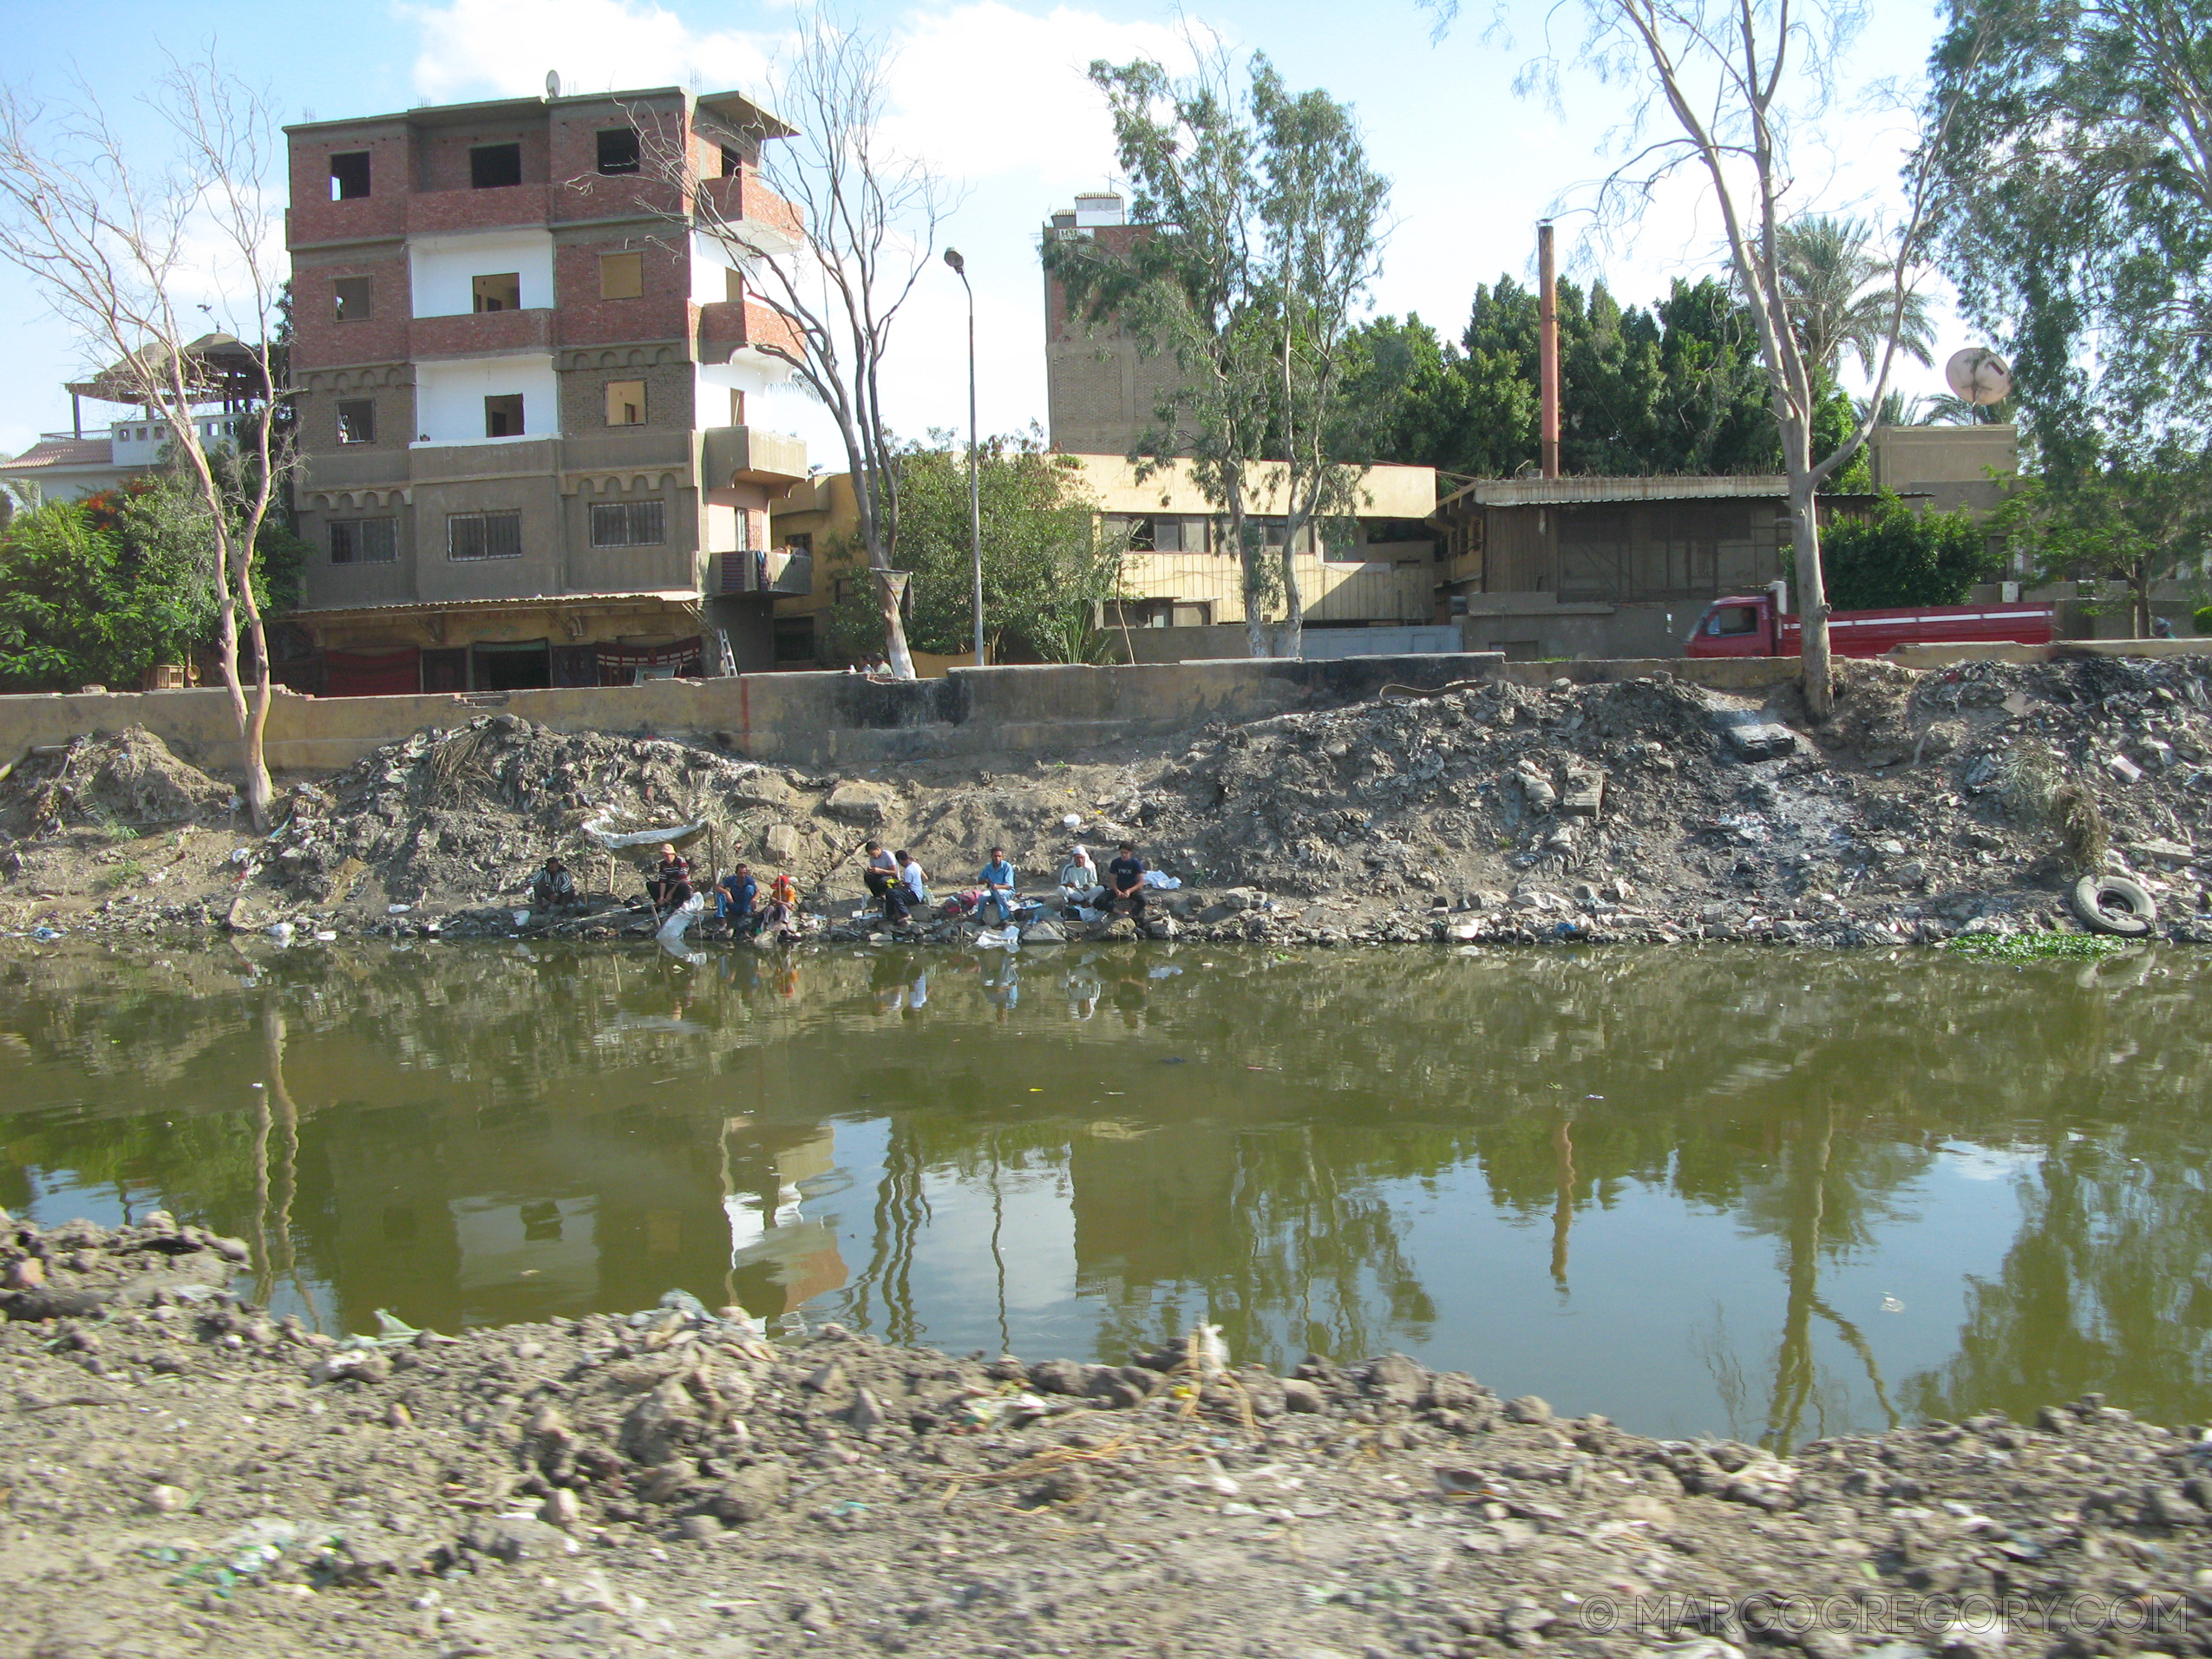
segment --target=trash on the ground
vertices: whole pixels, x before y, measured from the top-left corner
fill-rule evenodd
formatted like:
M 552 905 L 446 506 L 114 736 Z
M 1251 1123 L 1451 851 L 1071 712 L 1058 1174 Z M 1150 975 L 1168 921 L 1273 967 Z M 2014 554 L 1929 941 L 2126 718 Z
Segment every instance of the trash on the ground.
M 679 843 L 702 833 L 707 827 L 704 820 L 691 824 L 624 833 L 614 832 L 608 820 L 602 818 L 580 825 L 580 831 L 604 849 L 610 852 L 664 842 Z
M 1180 878 L 1168 875 L 1157 870 L 1147 870 L 1143 876 L 1143 884 L 1146 887 L 1163 891 L 1178 891 L 1182 885 Z
M 675 909 L 662 924 L 656 936 L 662 944 L 671 945 L 679 944 L 686 931 L 704 911 L 705 901 L 702 896 L 695 893 Z

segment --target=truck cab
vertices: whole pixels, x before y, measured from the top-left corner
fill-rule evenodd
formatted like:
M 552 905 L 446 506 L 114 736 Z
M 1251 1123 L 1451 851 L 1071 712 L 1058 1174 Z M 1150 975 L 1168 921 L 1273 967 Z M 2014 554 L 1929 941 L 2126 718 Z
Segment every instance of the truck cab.
M 1712 601 L 1698 622 L 1685 643 L 1685 656 L 1696 657 L 1726 656 L 1770 656 L 1780 654 L 1776 632 L 1778 612 L 1776 594 L 1770 592 L 1728 596 Z

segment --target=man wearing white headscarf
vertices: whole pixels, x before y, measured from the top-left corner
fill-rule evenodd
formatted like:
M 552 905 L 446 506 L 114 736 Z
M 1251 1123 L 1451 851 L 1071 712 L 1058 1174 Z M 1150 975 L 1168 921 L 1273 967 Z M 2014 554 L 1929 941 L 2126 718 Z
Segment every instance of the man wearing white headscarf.
M 1084 905 L 1093 905 L 1103 888 L 1097 869 L 1084 846 L 1078 845 L 1072 847 L 1070 857 L 1058 872 L 1057 882 L 1066 903 Z

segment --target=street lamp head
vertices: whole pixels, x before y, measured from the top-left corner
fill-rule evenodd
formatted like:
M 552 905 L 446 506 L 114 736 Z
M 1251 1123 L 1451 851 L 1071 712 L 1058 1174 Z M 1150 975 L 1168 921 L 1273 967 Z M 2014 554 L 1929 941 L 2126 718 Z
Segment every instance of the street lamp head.
M 956 249 L 948 246 L 944 251 L 944 262 L 956 273 L 965 277 L 965 262 L 963 258 Z

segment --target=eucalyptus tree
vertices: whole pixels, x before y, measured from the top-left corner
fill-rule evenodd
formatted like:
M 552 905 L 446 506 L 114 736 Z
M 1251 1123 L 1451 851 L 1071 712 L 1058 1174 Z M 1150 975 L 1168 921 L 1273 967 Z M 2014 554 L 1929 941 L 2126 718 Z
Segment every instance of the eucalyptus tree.
M 1134 186 L 1135 234 L 1111 241 L 1073 232 L 1048 240 L 1045 261 L 1070 297 L 1094 321 L 1118 318 L 1147 355 L 1170 357 L 1176 367 L 1132 456 L 1146 477 L 1187 456 L 1194 483 L 1222 515 L 1240 567 L 1251 655 L 1299 655 L 1304 614 L 1294 562 L 1297 547 L 1358 507 L 1364 470 L 1344 459 L 1357 442 L 1345 414 L 1352 334 L 1379 265 L 1388 182 L 1371 167 L 1352 110 L 1318 90 L 1293 94 L 1264 55 L 1253 54 L 1246 73 L 1217 49 L 1181 77 L 1152 61 L 1090 66 L 1112 116 L 1119 167 Z M 1266 620 L 1279 600 L 1286 618 L 1279 631 Z M 1268 532 L 1279 534 L 1279 556 L 1271 561 Z

